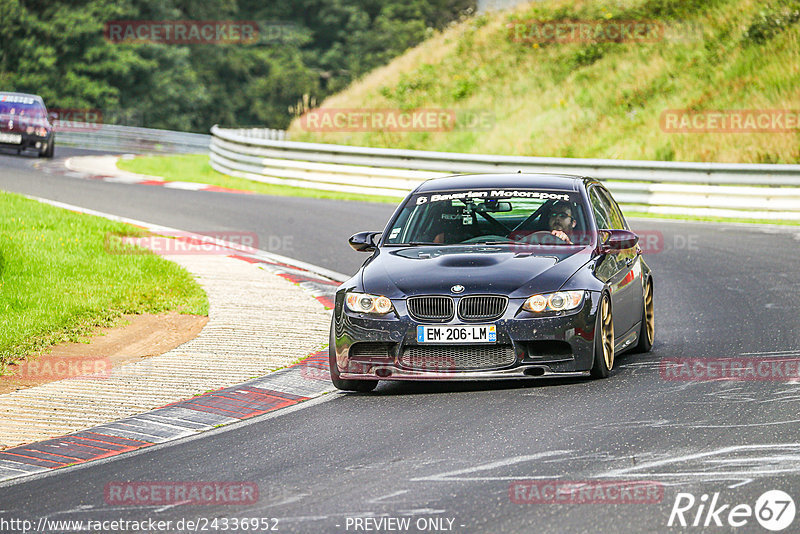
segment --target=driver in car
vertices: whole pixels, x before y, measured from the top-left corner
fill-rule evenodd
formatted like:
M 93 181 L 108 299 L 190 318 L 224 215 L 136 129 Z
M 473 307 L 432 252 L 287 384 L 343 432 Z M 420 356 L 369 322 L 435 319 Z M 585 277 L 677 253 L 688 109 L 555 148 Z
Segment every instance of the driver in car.
M 570 203 L 562 200 L 557 202 L 552 205 L 548 214 L 547 224 L 551 234 L 561 240 L 569 244 L 573 244 L 570 238 L 570 235 L 578 222 L 572 217 L 572 208 Z

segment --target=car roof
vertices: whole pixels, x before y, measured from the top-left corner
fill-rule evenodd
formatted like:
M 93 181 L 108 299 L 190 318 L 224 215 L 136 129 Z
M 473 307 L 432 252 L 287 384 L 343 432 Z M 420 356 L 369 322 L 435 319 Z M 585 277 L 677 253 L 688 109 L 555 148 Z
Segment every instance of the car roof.
M 580 176 L 572 175 L 521 173 L 514 174 L 479 174 L 459 175 L 427 180 L 416 188 L 415 193 L 452 190 L 488 188 L 501 188 L 559 190 L 568 191 L 579 191 L 584 183 L 592 180 Z
M 33 98 L 40 103 L 44 104 L 42 97 L 38 95 L 26 93 L 13 92 L 7 91 L 0 91 L 0 97 L 5 96 L 13 96 Z

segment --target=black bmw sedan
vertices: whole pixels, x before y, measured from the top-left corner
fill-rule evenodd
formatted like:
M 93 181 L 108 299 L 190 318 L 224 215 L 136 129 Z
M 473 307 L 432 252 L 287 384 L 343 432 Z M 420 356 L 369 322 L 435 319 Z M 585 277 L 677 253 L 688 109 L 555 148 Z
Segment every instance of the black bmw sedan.
M 608 190 L 597 180 L 577 176 L 516 174 L 455 176 L 430 180 L 415 188 L 398 207 L 383 232 L 362 232 L 349 238 L 353 249 L 371 254 L 360 270 L 337 290 L 330 336 L 330 369 L 334 386 L 343 390 L 370 391 L 382 380 L 465 380 L 555 376 L 608 377 L 618 355 L 627 350 L 649 351 L 654 341 L 653 276 L 642 257 L 638 241 Z

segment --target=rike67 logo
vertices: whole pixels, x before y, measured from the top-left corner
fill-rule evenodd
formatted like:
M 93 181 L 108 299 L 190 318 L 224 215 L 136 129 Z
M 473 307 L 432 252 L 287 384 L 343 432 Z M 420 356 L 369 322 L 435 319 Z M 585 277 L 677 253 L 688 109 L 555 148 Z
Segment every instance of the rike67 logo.
M 796 511 L 794 501 L 790 495 L 780 490 L 771 490 L 764 493 L 758 498 L 753 506 L 745 503 L 733 504 L 723 501 L 718 491 L 711 496 L 704 494 L 698 499 L 691 493 L 677 493 L 669 518 L 667 526 L 696 527 L 742 527 L 749 524 L 753 518 L 764 528 L 770 531 L 777 532 L 785 530 L 793 523 Z

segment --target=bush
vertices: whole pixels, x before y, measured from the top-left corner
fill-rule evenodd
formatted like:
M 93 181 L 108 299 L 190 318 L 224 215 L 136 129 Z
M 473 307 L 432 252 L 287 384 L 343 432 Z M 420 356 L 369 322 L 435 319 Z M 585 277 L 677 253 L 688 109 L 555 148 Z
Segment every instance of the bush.
M 754 44 L 762 44 L 772 38 L 800 20 L 800 1 L 793 1 L 788 5 L 780 7 L 774 5 L 769 8 L 760 11 L 745 32 L 744 41 Z

